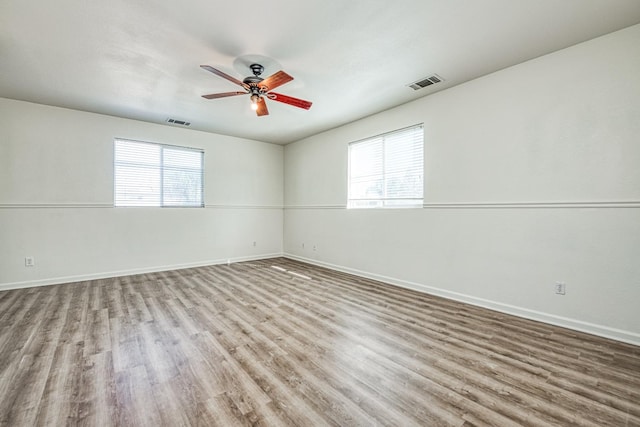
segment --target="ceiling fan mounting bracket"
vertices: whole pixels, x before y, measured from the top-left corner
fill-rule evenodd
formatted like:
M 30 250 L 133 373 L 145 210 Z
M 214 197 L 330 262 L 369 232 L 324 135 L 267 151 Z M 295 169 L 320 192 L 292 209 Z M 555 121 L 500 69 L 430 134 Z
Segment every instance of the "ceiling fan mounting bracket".
M 257 77 L 261 75 L 264 70 L 264 68 L 262 65 L 255 63 L 250 65 L 250 68 L 255 76 Z

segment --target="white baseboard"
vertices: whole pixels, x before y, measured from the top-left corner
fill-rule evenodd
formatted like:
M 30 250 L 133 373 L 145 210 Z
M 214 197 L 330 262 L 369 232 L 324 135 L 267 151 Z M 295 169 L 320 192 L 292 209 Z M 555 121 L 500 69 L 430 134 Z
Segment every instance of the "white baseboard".
M 4 283 L 0 284 L 0 291 L 24 288 L 36 287 L 83 281 L 109 278 L 140 274 L 160 272 L 213 265 L 259 260 L 280 257 L 284 255 L 281 253 L 274 253 L 270 254 L 265 254 L 225 259 L 207 260 L 197 262 L 149 267 L 98 273 L 92 274 L 67 276 L 28 281 Z
M 335 270 L 413 290 L 513 315 L 603 337 L 640 346 L 640 334 L 636 333 L 546 313 L 454 292 L 417 283 L 398 279 L 304 257 L 288 253 L 274 253 L 224 259 L 208 260 L 190 263 L 158 266 L 81 275 L 67 276 L 30 281 L 14 282 L 0 284 L 0 291 L 43 286 L 140 274 L 175 270 L 221 264 L 260 260 L 279 257 L 283 257 Z
M 516 316 L 599 336 L 631 344 L 640 346 L 640 334 L 560 316 L 493 301 L 412 282 L 363 271 L 295 255 L 284 252 L 283 257 L 335 270 L 421 292 L 473 305 Z

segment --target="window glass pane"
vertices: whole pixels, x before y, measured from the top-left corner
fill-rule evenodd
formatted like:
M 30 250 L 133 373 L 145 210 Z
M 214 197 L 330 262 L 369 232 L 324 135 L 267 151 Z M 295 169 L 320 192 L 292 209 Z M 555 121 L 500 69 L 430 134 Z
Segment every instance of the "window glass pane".
M 201 179 L 202 175 L 200 171 L 193 171 L 177 169 L 165 169 L 163 179 L 164 205 L 171 206 L 197 206 L 201 205 L 202 187 Z

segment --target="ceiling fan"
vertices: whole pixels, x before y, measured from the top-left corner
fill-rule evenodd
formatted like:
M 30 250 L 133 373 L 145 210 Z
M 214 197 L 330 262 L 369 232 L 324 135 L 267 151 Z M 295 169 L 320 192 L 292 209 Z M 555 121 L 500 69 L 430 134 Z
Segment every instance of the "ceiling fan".
M 217 69 L 207 65 L 201 65 L 202 68 L 213 73 L 242 87 L 245 91 L 239 91 L 202 95 L 203 98 L 212 99 L 241 95 L 250 95 L 252 109 L 255 110 L 258 116 L 268 115 L 269 113 L 266 105 L 265 98 L 280 102 L 308 110 L 311 106 L 312 102 L 276 93 L 270 91 L 294 79 L 283 71 L 279 71 L 272 75 L 264 79 L 260 77 L 265 68 L 262 65 L 255 63 L 249 66 L 254 76 L 249 76 L 241 81 Z

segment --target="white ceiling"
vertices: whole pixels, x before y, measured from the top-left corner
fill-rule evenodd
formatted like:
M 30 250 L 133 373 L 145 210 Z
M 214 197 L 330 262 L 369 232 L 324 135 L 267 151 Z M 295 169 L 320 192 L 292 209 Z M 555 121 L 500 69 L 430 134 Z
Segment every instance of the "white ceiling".
M 193 129 L 283 144 L 329 129 L 521 62 L 640 22 L 640 0 L 393 0 L 247 0 L 240 2 L 208 0 L 84 0 L 0 0 L 0 96 L 158 123 L 173 118 L 188 120 Z M 264 78 L 281 68 L 296 79 L 277 89 L 279 93 L 314 101 L 309 111 L 268 100 L 270 115 L 258 118 L 250 108 L 248 96 L 206 100 L 199 95 L 240 89 L 231 83 L 200 68 L 201 63 L 210 65 L 241 79 L 251 74 L 247 65 L 257 59 L 265 66 Z M 415 92 L 406 85 L 436 72 L 447 81 Z

